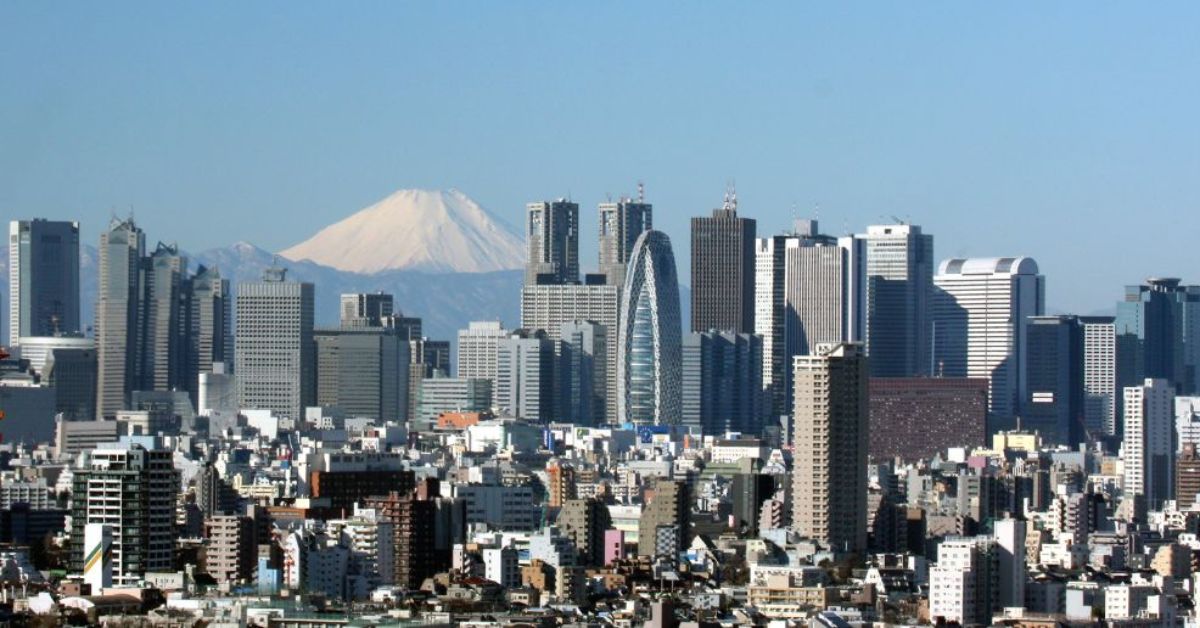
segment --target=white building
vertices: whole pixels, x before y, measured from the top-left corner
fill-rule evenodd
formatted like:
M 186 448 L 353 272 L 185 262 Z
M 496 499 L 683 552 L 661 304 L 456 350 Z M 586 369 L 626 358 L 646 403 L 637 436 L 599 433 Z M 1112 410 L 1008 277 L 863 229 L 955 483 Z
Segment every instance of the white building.
M 1080 317 L 1084 338 L 1084 423 L 1087 431 L 1112 435 L 1117 434 L 1116 413 L 1118 401 L 1116 383 L 1116 347 L 1114 317 Z
M 1200 396 L 1181 396 L 1175 398 L 1174 406 L 1175 410 L 1176 452 L 1182 451 L 1185 444 L 1189 443 L 1196 444 L 1200 450 Z
M 500 341 L 510 335 L 511 331 L 504 328 L 500 321 L 471 321 L 467 329 L 459 330 L 457 352 L 457 377 L 467 379 L 483 379 L 490 380 L 494 389 L 497 371 L 497 349 Z
M 1124 489 L 1126 498 L 1138 496 L 1144 497 L 1146 510 L 1158 510 L 1165 500 L 1173 499 L 1175 449 L 1174 444 L 1174 388 L 1168 380 L 1147 378 L 1143 386 L 1124 387 L 1124 438 L 1122 449 L 1124 472 Z
M 511 546 L 503 548 L 487 548 L 482 551 L 486 578 L 497 583 L 506 588 L 520 587 L 521 577 L 517 550 Z
M 1027 257 L 948 259 L 942 262 L 934 279 L 935 293 L 933 308 L 933 362 L 935 374 L 950 377 L 986 378 L 989 382 L 989 409 L 993 430 L 1011 424 L 1025 390 L 1026 318 L 1044 314 L 1044 277 L 1038 274 L 1037 262 Z

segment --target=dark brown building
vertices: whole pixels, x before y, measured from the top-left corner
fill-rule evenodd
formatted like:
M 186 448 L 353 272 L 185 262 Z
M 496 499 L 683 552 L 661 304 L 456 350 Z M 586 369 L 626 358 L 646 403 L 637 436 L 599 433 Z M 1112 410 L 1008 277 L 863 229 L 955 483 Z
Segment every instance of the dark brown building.
M 1185 443 L 1176 463 L 1176 499 L 1181 510 L 1190 508 L 1200 491 L 1200 456 L 1194 443 Z
M 872 378 L 869 385 L 870 404 L 869 454 L 872 460 L 889 460 L 897 457 L 908 461 L 931 457 L 951 447 L 977 447 L 986 445 L 986 423 L 988 407 L 988 383 L 986 379 L 958 378 Z
M 447 569 L 450 561 L 449 551 L 439 547 L 437 540 L 439 482 L 433 479 L 426 479 L 404 493 L 391 492 L 384 496 L 365 499 L 365 507 L 377 510 L 380 520 L 393 524 L 393 544 L 395 548 L 395 562 L 394 581 L 396 585 L 412 590 L 420 589 L 425 579 Z
M 691 223 L 691 275 L 692 279 L 691 308 L 692 331 L 733 331 L 739 333 L 754 333 L 755 250 L 756 220 L 737 217 L 736 199 L 727 196 L 723 209 L 714 210 L 711 217 L 693 217 Z
M 324 498 L 330 501 L 329 509 L 335 516 L 344 517 L 352 513 L 356 503 L 360 503 L 369 497 L 384 495 L 394 492 L 404 494 L 412 491 L 416 484 L 414 472 L 406 470 L 367 469 L 347 471 L 314 471 L 310 473 L 310 496 L 314 498 Z

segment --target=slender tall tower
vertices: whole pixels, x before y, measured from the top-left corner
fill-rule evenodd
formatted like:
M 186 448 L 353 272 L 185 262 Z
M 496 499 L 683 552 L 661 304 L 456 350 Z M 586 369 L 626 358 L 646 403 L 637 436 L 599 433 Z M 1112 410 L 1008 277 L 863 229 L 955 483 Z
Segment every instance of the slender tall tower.
M 645 231 L 653 228 L 652 213 L 652 205 L 644 201 L 639 186 L 639 197 L 636 201 L 629 199 L 622 199 L 617 202 L 600 203 L 599 208 L 599 272 L 605 276 L 607 284 L 621 286 L 624 282 L 625 270 L 638 237 Z
M 575 283 L 579 281 L 578 237 L 579 205 L 563 199 L 527 204 L 527 226 L 529 253 L 525 281 L 526 285 L 543 284 L 566 284 Z
M 1044 277 L 1038 273 L 1037 262 L 1027 257 L 997 258 L 948 259 L 942 262 L 934 282 L 937 288 L 933 317 L 935 374 L 951 377 L 987 378 L 989 382 L 989 430 L 1009 429 L 1027 391 L 1026 380 L 1027 318 L 1044 314 Z
M 79 299 L 79 222 L 35 220 L 11 220 L 9 234 L 9 345 L 19 345 L 21 337 L 50 336 L 81 331 Z
M 139 343 L 142 318 L 141 285 L 142 260 L 145 247 L 144 235 L 131 218 L 123 220 L 114 219 L 100 238 L 100 259 L 96 333 L 98 371 L 97 380 L 97 414 L 101 417 L 112 417 L 125 408 L 128 395 L 133 389 L 141 372 L 141 355 Z
M 189 310 L 185 305 L 184 281 L 187 271 L 187 259 L 181 255 L 176 244 L 168 245 L 160 242 L 153 253 L 144 262 L 144 321 L 140 343 L 142 371 L 140 380 L 135 386 L 136 390 L 167 390 L 188 388 L 184 378 L 186 371 L 184 361 L 186 355 L 185 344 L 190 330 L 186 320 Z
M 313 329 L 314 315 L 314 284 L 286 281 L 286 268 L 268 268 L 261 282 L 239 283 L 236 305 L 238 327 L 235 344 L 236 377 L 239 408 L 268 409 L 282 417 L 301 418 L 304 407 L 314 404 L 316 396 L 316 365 Z
M 932 235 L 924 234 L 918 225 L 896 224 L 868 226 L 867 233 L 855 236 L 865 242 L 866 278 L 866 350 L 871 359 L 872 377 L 906 377 L 929 374 L 930 328 L 929 304 L 934 264 Z
M 1124 489 L 1126 498 L 1139 500 L 1145 511 L 1160 509 L 1165 500 L 1174 498 L 1175 449 L 1174 440 L 1174 387 L 1168 379 L 1146 379 L 1142 385 L 1124 388 L 1124 413 L 1125 425 L 1122 452 L 1124 467 Z M 1144 512 L 1141 507 L 1135 512 Z
M 1116 384 L 1116 343 L 1114 317 L 1080 317 L 1084 340 L 1084 423 L 1088 432 L 1110 436 L 1120 435 L 1116 419 L 1118 412 L 1117 406 L 1118 400 Z
M 201 265 L 187 283 L 187 304 L 191 310 L 189 317 L 190 332 L 187 345 L 186 378 L 187 389 L 193 391 L 193 400 L 198 397 L 198 378 L 201 373 L 214 373 L 214 364 L 225 363 L 231 371 L 233 365 L 232 296 L 228 280 L 221 277 L 219 270 Z
M 754 327 L 755 254 L 756 221 L 752 219 L 738 217 L 736 195 L 732 193 L 727 194 L 722 208 L 714 210 L 711 217 L 693 217 L 691 223 L 692 246 L 691 251 L 692 287 L 691 330 L 702 332 L 712 330 L 752 334 Z
M 681 416 L 681 335 L 677 276 L 674 257 L 669 238 L 662 232 L 651 230 L 643 233 L 639 238 L 632 253 L 622 294 L 619 322 L 618 347 L 618 413 L 622 421 L 640 424 L 677 424 Z
M 832 343 L 817 345 L 812 355 L 796 357 L 794 363 L 795 399 L 793 437 L 793 525 L 797 532 L 835 551 L 860 552 L 866 550 L 867 532 L 867 467 L 869 412 L 868 393 L 868 364 L 859 344 Z

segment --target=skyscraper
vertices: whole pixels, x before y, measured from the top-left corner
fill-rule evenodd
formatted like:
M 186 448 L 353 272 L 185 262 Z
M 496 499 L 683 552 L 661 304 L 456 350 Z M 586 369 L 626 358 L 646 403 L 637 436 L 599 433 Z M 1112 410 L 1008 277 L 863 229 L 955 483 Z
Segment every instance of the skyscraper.
M 617 402 L 618 352 L 617 334 L 621 287 L 609 284 L 575 284 L 571 285 L 527 285 L 522 288 L 521 317 L 521 327 L 527 329 L 540 329 L 545 331 L 551 340 L 563 339 L 563 327 L 574 321 L 584 320 L 596 322 L 604 328 L 606 333 L 602 370 L 606 381 L 599 392 L 603 400 L 600 413 L 594 418 L 597 424 L 619 422 Z
M 1010 427 L 1026 391 L 1025 374 L 1027 317 L 1044 314 L 1044 277 L 1039 275 L 1036 261 L 1027 257 L 949 259 L 942 262 L 934 279 L 936 290 L 933 311 L 933 335 L 934 373 L 938 375 L 989 379 L 989 432 Z
M 761 377 L 762 359 L 762 338 L 754 334 L 710 331 L 691 333 L 683 337 L 681 391 L 682 425 L 699 429 L 704 435 L 720 435 L 727 431 L 743 432 L 757 436 L 761 434 L 764 423 Z
M 861 342 L 864 334 L 864 311 L 863 250 L 862 241 L 851 237 L 836 239 L 823 236 L 812 236 L 801 239 L 798 246 L 787 248 L 785 256 L 785 272 L 784 348 L 786 358 L 811 354 L 814 347 L 821 343 Z M 785 374 L 785 391 L 790 383 Z
M 1145 378 L 1161 378 L 1170 381 L 1178 394 L 1191 394 L 1197 390 L 1200 355 L 1200 328 L 1200 286 L 1181 285 L 1178 278 L 1149 278 L 1145 285 L 1127 286 L 1124 300 L 1118 303 L 1115 323 L 1118 387 L 1139 385 Z
M 457 350 L 457 375 L 462 378 L 486 379 L 495 384 L 497 369 L 497 351 L 499 342 L 510 334 L 510 330 L 504 329 L 500 321 L 471 321 L 467 329 L 459 330 Z
M 1147 378 L 1141 386 L 1125 387 L 1124 392 L 1124 437 L 1122 449 L 1124 468 L 1124 488 L 1126 499 L 1138 499 L 1147 511 L 1161 509 L 1164 501 L 1175 497 L 1174 476 L 1175 468 L 1174 387 L 1169 380 Z
M 174 526 L 179 476 L 173 465 L 172 450 L 157 447 L 152 437 L 126 437 L 121 442 L 99 446 L 90 453 L 81 467 L 73 470 L 73 490 L 71 496 L 71 566 L 75 573 L 83 573 L 85 566 L 84 532 L 87 526 L 95 524 L 107 526 L 111 532 L 112 581 L 118 584 L 139 583 L 147 572 L 171 571 L 174 563 Z
M 607 284 L 620 286 L 624 284 L 625 269 L 637 239 L 643 232 L 653 228 L 652 213 L 652 204 L 645 203 L 640 193 L 638 200 L 622 199 L 617 202 L 600 203 L 599 208 L 599 272 L 605 276 Z
M 558 377 L 562 419 L 583 426 L 599 426 L 600 418 L 604 416 L 605 393 L 608 379 L 606 358 L 610 341 L 607 327 L 592 321 L 578 320 L 563 324 L 560 329 Z
M 315 403 L 316 383 L 315 344 L 313 338 L 314 284 L 286 281 L 286 268 L 269 268 L 264 273 L 262 281 L 239 283 L 236 304 L 238 330 L 236 335 L 235 366 L 239 408 L 267 409 L 280 416 L 301 419 L 304 408 Z
M 778 416 L 790 413 L 785 402 L 789 396 L 786 386 L 788 378 L 786 342 L 784 327 L 786 320 L 785 266 L 787 247 L 799 246 L 801 237 L 790 235 L 777 235 L 756 239 L 755 332 L 763 338 L 763 363 L 762 374 L 766 408 L 770 415 Z
M 99 417 L 114 418 L 116 413 L 124 409 L 128 394 L 136 387 L 141 368 L 139 344 L 142 316 L 141 267 L 145 246 L 144 235 L 131 218 L 124 220 L 114 219 L 100 238 L 99 287 L 97 309 L 96 342 L 98 366 L 97 395 L 97 413 Z
M 813 355 L 797 356 L 794 362 L 795 401 L 793 423 L 793 527 L 803 536 L 817 541 L 831 550 L 842 552 L 862 552 L 867 547 L 867 471 L 869 411 L 868 363 L 860 344 L 841 343 L 816 346 Z
M 691 299 L 691 331 L 733 331 L 739 333 L 752 333 L 754 328 L 755 255 L 756 222 L 752 219 L 737 217 L 737 197 L 727 194 L 723 207 L 712 212 L 712 217 L 694 217 L 691 221 Z
M 555 415 L 555 343 L 542 331 L 516 330 L 498 343 L 497 360 L 497 382 L 495 390 L 495 405 L 510 416 L 537 421 L 551 421 Z
M 11 220 L 9 232 L 9 345 L 19 345 L 21 337 L 42 336 L 81 332 L 79 294 L 80 296 L 79 226 L 77 222 L 34 220 Z
M 563 199 L 527 204 L 527 228 L 529 252 L 525 280 L 526 285 L 576 283 L 579 279 L 578 242 L 579 205 Z
M 226 364 L 232 368 L 234 336 L 232 325 L 232 294 L 228 280 L 221 277 L 220 270 L 200 265 L 195 274 L 185 282 L 185 292 L 190 309 L 184 381 L 185 388 L 191 392 L 194 404 L 198 399 L 199 375 L 205 373 L 213 373 L 216 364 Z
M 916 224 L 870 225 L 866 233 L 854 236 L 865 242 L 866 305 L 865 348 L 871 359 L 872 377 L 904 377 L 929 374 L 930 328 L 929 304 L 934 264 L 932 235 L 924 234 Z
M 1060 444 L 1073 447 L 1086 440 L 1084 397 L 1084 330 L 1076 316 L 1032 316 L 1027 319 L 1027 353 L 1025 363 L 1026 392 L 1023 397 L 1020 413 L 1023 428 L 1038 431 L 1046 444 Z
M 1118 413 L 1117 406 L 1120 400 L 1117 394 L 1116 381 L 1116 345 L 1114 317 L 1080 317 L 1080 323 L 1083 329 L 1084 355 L 1084 424 L 1088 432 L 1110 436 L 1119 435 L 1119 429 L 1116 418 Z
M 143 261 L 145 268 L 144 321 L 140 343 L 142 372 L 141 380 L 135 386 L 135 390 L 168 390 L 184 388 L 184 363 L 186 335 L 189 330 L 184 318 L 190 313 L 184 302 L 183 282 L 187 271 L 187 259 L 181 255 L 176 245 L 168 245 L 160 242 L 153 253 Z M 194 389 L 196 383 L 192 383 L 189 389 Z
M 383 421 L 401 421 L 409 419 L 410 355 L 410 342 L 401 338 L 397 330 L 380 326 L 357 326 L 351 321 L 350 326 L 314 330 L 317 372 L 316 404 L 336 406 L 352 417 L 366 417 Z
M 618 413 L 622 421 L 640 424 L 677 424 L 680 418 L 681 338 L 678 283 L 674 257 L 669 238 L 662 232 L 652 230 L 642 233 L 635 245 L 627 271 L 619 315 L 618 350 Z

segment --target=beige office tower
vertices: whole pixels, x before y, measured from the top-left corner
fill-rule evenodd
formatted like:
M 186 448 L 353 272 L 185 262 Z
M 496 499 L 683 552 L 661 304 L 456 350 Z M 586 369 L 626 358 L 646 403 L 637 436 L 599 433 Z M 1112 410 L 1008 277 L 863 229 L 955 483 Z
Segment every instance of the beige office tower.
M 861 552 L 866 549 L 867 509 L 868 399 L 868 362 L 861 345 L 856 343 L 828 343 L 817 345 L 813 355 L 796 356 L 794 360 L 793 476 L 793 527 L 800 534 L 838 552 Z

